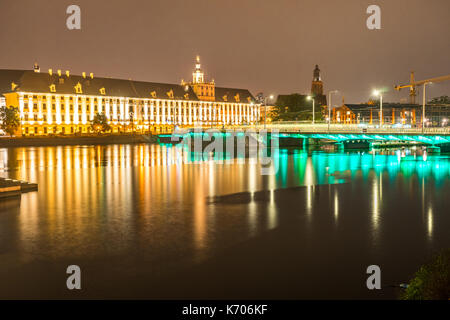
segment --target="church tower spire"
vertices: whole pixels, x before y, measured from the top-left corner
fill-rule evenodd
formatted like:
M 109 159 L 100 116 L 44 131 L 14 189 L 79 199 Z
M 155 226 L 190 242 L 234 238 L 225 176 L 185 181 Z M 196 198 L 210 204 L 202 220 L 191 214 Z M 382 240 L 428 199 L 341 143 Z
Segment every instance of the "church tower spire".
M 317 65 L 316 64 L 313 74 L 314 80 L 312 81 L 321 81 L 320 72 L 319 66 Z
M 319 96 L 323 95 L 323 83 L 320 74 L 320 70 L 318 65 L 316 65 L 314 70 L 313 73 L 313 79 L 312 84 L 311 95 L 315 96 Z

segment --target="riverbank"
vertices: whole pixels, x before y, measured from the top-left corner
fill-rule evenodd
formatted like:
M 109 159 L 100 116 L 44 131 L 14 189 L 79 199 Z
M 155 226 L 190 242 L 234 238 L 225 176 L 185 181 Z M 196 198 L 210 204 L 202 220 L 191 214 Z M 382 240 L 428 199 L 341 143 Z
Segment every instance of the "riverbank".
M 10 197 L 19 196 L 23 193 L 34 191 L 37 191 L 38 187 L 39 186 L 35 183 L 29 183 L 24 181 L 14 180 L 10 179 L 0 178 L 0 199 Z
M 0 148 L 25 147 L 36 146 L 50 146 L 73 145 L 97 145 L 120 144 L 149 143 L 156 143 L 157 141 L 156 137 L 151 135 L 132 134 L 126 135 L 100 135 L 78 136 L 62 136 L 40 137 L 4 137 L 0 138 Z

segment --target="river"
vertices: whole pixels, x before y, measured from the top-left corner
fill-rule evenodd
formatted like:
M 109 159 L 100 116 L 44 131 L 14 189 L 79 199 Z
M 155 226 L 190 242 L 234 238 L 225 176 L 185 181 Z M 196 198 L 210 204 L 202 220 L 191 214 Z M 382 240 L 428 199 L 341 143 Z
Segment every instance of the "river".
M 450 154 L 431 155 L 415 149 L 340 152 L 309 149 L 281 150 L 277 157 L 279 168 L 275 175 L 262 175 L 260 163 L 246 159 L 190 161 L 190 156 L 180 156 L 180 148 L 171 145 L 138 144 L 132 145 L 38 147 L 0 149 L 0 176 L 39 183 L 39 191 L 23 194 L 20 198 L 0 199 L 0 298 L 187 298 L 322 299 L 394 299 L 399 291 L 391 286 L 407 282 L 418 268 L 439 250 L 450 247 L 450 214 L 448 199 L 450 188 Z M 66 287 L 66 268 L 70 265 L 79 265 L 82 273 L 82 291 L 69 291 Z M 382 274 L 382 290 L 370 291 L 366 288 L 366 267 L 379 264 Z

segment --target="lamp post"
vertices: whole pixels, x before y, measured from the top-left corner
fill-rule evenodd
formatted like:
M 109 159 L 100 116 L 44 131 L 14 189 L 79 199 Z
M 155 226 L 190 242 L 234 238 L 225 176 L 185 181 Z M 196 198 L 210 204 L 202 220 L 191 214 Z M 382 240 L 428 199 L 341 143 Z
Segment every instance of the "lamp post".
M 380 99 L 380 120 L 379 118 L 380 124 L 380 128 L 382 127 L 383 123 L 383 96 L 381 91 L 379 90 L 374 90 L 373 94 L 375 95 L 373 96 L 378 96 Z
M 270 97 L 265 97 L 264 110 L 264 131 L 266 128 L 266 119 L 267 109 L 267 105 L 268 99 L 273 100 L 274 96 L 272 95 L 268 96 Z
M 329 94 L 328 105 L 329 103 L 328 110 L 328 132 L 330 132 L 331 116 L 331 107 L 332 105 L 331 100 L 331 96 L 334 92 L 334 94 L 338 92 L 337 90 L 332 90 L 334 91 L 330 91 Z
M 307 98 L 308 100 L 312 100 L 313 104 L 312 115 L 312 123 L 314 126 L 315 122 L 315 98 L 312 96 L 308 96 Z
M 422 132 L 423 134 L 425 130 L 426 118 L 425 113 L 426 115 L 426 86 L 427 84 L 431 84 L 431 82 L 425 82 L 423 85 L 423 102 L 422 119 Z

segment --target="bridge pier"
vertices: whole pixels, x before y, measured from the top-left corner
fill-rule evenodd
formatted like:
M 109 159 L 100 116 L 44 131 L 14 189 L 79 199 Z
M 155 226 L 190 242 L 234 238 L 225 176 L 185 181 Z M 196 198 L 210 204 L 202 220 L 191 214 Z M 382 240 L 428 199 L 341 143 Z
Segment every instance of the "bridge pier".
M 440 149 L 441 152 L 450 152 L 450 143 L 446 143 L 438 145 L 437 145 Z
M 345 149 L 370 149 L 371 145 L 371 144 L 369 141 L 365 140 L 351 140 L 343 142 L 343 145 Z
M 344 150 L 345 148 L 345 144 L 341 142 L 336 142 L 334 145 L 335 150 Z
M 279 139 L 279 147 L 294 147 L 298 148 L 303 146 L 304 144 L 304 138 L 292 137 L 286 137 L 280 136 Z
M 441 148 L 436 146 L 427 146 L 426 151 L 427 149 L 427 153 L 439 153 L 441 152 Z

